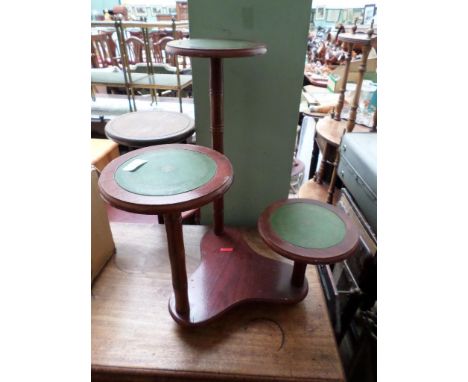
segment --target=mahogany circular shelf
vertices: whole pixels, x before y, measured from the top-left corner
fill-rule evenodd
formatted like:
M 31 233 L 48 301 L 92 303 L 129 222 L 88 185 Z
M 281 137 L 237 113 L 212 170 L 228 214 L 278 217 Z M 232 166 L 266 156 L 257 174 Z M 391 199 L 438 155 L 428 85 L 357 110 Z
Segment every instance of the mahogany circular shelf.
M 265 44 L 255 42 L 238 40 L 212 39 L 184 39 L 182 40 L 176 40 L 169 42 L 166 46 L 166 51 L 171 54 L 193 57 L 216 58 L 229 58 L 246 57 L 265 54 L 267 49 Z
M 195 125 L 194 120 L 185 114 L 176 112 L 164 111 L 137 111 L 123 114 L 112 119 L 106 124 L 105 129 L 106 136 L 110 139 L 124 146 L 134 147 L 138 148 L 170 143 L 182 142 L 194 133 L 195 129 Z
M 139 149 L 128 153 L 114 160 L 104 168 L 99 179 L 99 187 L 102 197 L 114 207 L 130 212 L 153 215 L 163 213 L 179 212 L 203 206 L 225 193 L 231 185 L 233 180 L 233 171 L 231 163 L 225 156 L 209 148 L 185 144 L 167 144 Z M 124 171 L 125 166 L 129 165 L 138 158 L 148 161 L 134 171 Z
M 174 295 L 172 304 L 169 308 L 171 314 L 187 321 L 193 316 L 190 307 L 183 235 L 180 212 L 204 205 L 221 196 L 232 184 L 233 170 L 229 160 L 223 155 L 207 147 L 183 144 L 168 144 L 139 149 L 128 153 L 114 160 L 104 168 L 98 182 L 100 193 L 105 200 L 115 207 L 126 211 L 145 214 L 163 214 L 166 231 Z
M 278 201 L 269 206 L 261 215 L 258 222 L 258 232 L 267 245 L 275 251 L 284 256 L 295 261 L 306 264 L 328 264 L 346 259 L 355 252 L 359 244 L 359 235 L 357 229 L 350 218 L 343 212 L 331 205 L 309 199 L 289 199 Z

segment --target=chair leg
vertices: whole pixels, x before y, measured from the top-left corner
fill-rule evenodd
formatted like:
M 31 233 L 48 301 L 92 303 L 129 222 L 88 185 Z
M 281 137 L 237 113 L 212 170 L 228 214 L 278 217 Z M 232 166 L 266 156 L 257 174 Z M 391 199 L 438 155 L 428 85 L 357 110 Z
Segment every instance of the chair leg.
M 329 204 L 333 204 L 333 199 L 334 191 L 337 179 L 337 171 L 339 160 L 339 150 L 336 150 L 335 160 L 333 163 L 333 170 L 328 190 L 327 203 Z
M 315 179 L 316 183 L 318 184 L 322 184 L 325 173 L 326 167 L 326 160 L 328 148 L 328 144 L 326 144 L 322 154 L 322 157 L 319 170 L 316 174 Z

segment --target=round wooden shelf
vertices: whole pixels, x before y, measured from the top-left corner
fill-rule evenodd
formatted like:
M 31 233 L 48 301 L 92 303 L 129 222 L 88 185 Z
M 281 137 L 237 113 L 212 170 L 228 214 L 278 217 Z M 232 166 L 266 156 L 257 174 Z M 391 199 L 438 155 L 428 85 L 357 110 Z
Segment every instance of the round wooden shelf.
M 205 147 L 185 144 L 168 144 L 139 149 L 128 153 L 114 160 L 105 167 L 99 179 L 99 187 L 102 197 L 114 207 L 130 212 L 154 215 L 162 213 L 180 212 L 200 207 L 210 202 L 225 193 L 231 185 L 233 180 L 233 171 L 231 163 L 225 156 L 211 149 Z M 122 169 L 136 159 L 148 160 L 142 166 L 134 171 L 126 171 Z
M 314 200 L 306 199 L 288 199 L 273 203 L 261 215 L 258 222 L 258 230 L 261 237 L 270 248 L 282 255 L 297 262 L 308 264 L 328 264 L 346 259 L 355 252 L 359 244 L 359 233 L 349 217 L 343 212 L 331 205 Z
M 139 111 L 135 112 L 127 113 L 114 118 L 107 123 L 105 127 L 106 136 L 110 139 L 124 146 L 135 147 L 139 148 L 148 146 L 179 142 L 183 141 L 193 134 L 195 130 L 193 119 L 183 113 L 164 111 Z
M 316 125 L 317 134 L 319 135 L 330 144 L 335 147 L 337 147 L 340 145 L 343 134 L 345 133 L 348 122 L 347 120 L 343 120 L 338 121 L 334 119 L 329 116 L 326 116 L 318 121 Z M 369 132 L 370 128 L 359 124 L 355 124 L 352 132 Z
M 267 49 L 265 44 L 248 41 L 235 40 L 213 39 L 186 39 L 182 40 L 176 40 L 169 42 L 166 46 L 166 51 L 171 54 L 193 57 L 216 58 L 231 58 L 255 56 L 265 54 Z

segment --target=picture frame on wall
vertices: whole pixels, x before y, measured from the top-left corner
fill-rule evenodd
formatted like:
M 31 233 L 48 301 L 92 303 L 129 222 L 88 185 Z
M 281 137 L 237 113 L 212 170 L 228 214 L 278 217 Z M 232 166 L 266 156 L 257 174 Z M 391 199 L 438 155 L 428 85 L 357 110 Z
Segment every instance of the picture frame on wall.
M 150 9 L 149 10 L 150 16 L 152 16 L 156 17 L 160 12 L 160 7 L 158 6 L 152 6 L 148 8 Z
M 327 9 L 326 16 L 326 21 L 329 22 L 338 22 L 340 17 L 340 9 Z
M 358 23 L 362 23 L 363 17 L 363 8 L 353 8 L 352 13 L 352 21 L 353 25 L 356 18 Z
M 362 24 L 367 25 L 371 24 L 371 22 L 376 12 L 376 5 L 374 4 L 367 4 L 369 5 L 365 5 L 364 9 L 363 20 Z
M 323 7 L 317 7 L 315 13 L 315 20 L 324 20 L 325 18 L 325 8 Z
M 348 9 L 342 9 L 340 15 L 340 22 L 344 23 L 345 25 L 348 21 Z
M 134 8 L 134 12 L 135 16 L 141 17 L 143 16 L 147 16 L 147 7 L 142 5 L 135 5 Z

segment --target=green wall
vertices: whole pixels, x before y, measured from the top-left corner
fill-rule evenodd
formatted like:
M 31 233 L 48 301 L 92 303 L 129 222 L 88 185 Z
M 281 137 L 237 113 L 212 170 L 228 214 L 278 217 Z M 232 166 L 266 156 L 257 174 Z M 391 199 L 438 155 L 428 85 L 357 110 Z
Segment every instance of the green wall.
M 119 5 L 120 4 L 120 0 L 91 0 L 91 10 L 96 10 L 100 12 L 100 13 L 105 9 L 112 10 L 115 5 Z
M 273 201 L 287 197 L 288 193 L 303 77 L 307 37 L 311 8 L 311 0 L 188 0 L 191 38 L 219 38 L 252 40 L 266 43 L 268 51 L 264 56 L 224 60 L 224 139 L 225 153 L 233 164 L 235 176 L 234 184 L 225 196 L 225 224 L 236 226 L 255 226 L 260 213 Z M 197 133 L 197 143 L 206 146 L 211 146 L 209 124 L 208 59 L 193 59 L 193 84 Z M 211 206 L 202 210 L 202 223 L 211 223 Z

